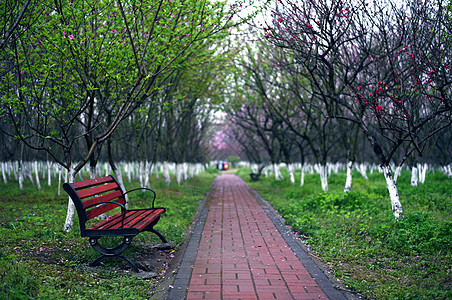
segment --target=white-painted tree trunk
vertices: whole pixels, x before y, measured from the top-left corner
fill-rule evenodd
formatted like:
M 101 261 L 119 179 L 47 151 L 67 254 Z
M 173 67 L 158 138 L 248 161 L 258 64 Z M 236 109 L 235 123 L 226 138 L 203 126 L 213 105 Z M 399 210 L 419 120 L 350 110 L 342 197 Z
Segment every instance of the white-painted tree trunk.
M 19 185 L 20 189 L 23 189 L 24 177 L 23 163 L 24 162 L 20 161 L 18 163 L 18 177 Z
M 75 214 L 75 206 L 73 202 L 69 196 L 68 204 L 66 220 L 63 229 L 64 231 L 69 232 L 72 228 L 74 220 Z M 75 182 L 75 178 L 76 174 L 75 170 L 71 169 L 70 168 L 69 175 L 69 181 L 70 183 Z
M 185 162 L 184 161 L 183 167 L 184 165 L 184 179 L 185 181 L 189 179 L 189 163 Z
M 3 163 L 1 163 L 1 168 L 3 180 L 3 181 L 6 185 L 8 182 L 6 174 L 6 163 L 1 162 Z
M 369 180 L 369 179 L 366 172 L 367 172 L 367 165 L 363 163 L 361 163 L 357 168 L 360 173 L 364 179 Z M 374 169 L 371 169 L 371 174 L 373 170 Z
M 184 174 L 183 164 L 176 163 L 175 167 L 176 169 L 176 180 L 178 184 L 181 184 L 183 180 L 183 172 Z
M 397 188 L 396 183 L 397 182 L 393 179 L 390 166 L 381 166 L 386 181 L 389 194 L 391 202 L 392 210 L 393 214 L 396 219 L 402 218 L 405 216 L 404 215 Z
M 351 191 L 352 185 L 352 180 L 353 162 L 351 161 L 350 160 L 347 164 L 346 182 L 345 185 L 344 189 L 344 193 Z
M 452 177 L 452 164 L 450 164 L 448 165 L 442 166 L 441 169 L 442 172 L 449 177 Z
M 143 186 L 144 184 L 144 162 L 142 161 L 140 161 L 139 166 L 139 170 L 138 170 L 140 186 Z
M 149 188 L 150 188 L 150 181 L 149 183 L 150 177 L 151 166 L 149 162 L 149 161 L 146 160 L 145 166 L 144 179 L 144 187 Z
M 305 177 L 305 167 L 306 166 L 302 165 L 301 170 L 300 182 L 300 186 L 303 186 L 304 185 Z
M 51 186 L 51 182 L 52 170 L 53 165 L 52 163 L 48 161 L 47 164 L 47 185 L 50 186 Z
M 36 160 L 34 163 L 34 168 L 36 179 L 36 183 L 39 191 L 40 190 L 42 189 L 41 187 L 40 180 L 39 176 L 38 163 Z
M 28 177 L 32 184 L 35 184 L 33 174 L 33 166 L 31 162 L 28 162 L 23 164 L 24 168 L 23 169 L 24 173 L 24 177 Z
M 411 186 L 417 186 L 418 184 L 418 169 L 416 165 L 412 167 L 411 172 Z
M 105 176 L 107 176 L 111 174 L 110 165 L 107 163 L 103 164 L 105 165 Z
M 123 191 L 126 191 L 124 183 L 122 173 L 120 165 L 118 169 L 117 167 L 114 171 L 115 177 L 116 178 L 119 185 Z M 125 197 L 125 207 L 128 208 L 129 206 L 129 201 L 128 194 L 127 194 L 123 197 Z
M 399 176 L 400 176 L 402 168 L 402 166 L 398 166 L 395 168 L 394 175 L 394 179 L 393 179 L 396 184 Z M 384 170 L 383 171 L 384 173 Z
M 189 178 L 193 178 L 195 176 L 196 168 L 196 164 L 192 163 L 189 164 L 189 168 L 188 175 L 189 173 Z
M 58 195 L 61 195 L 62 178 L 62 174 L 64 170 L 65 169 L 61 166 L 59 169 L 58 176 Z
M 418 165 L 419 173 L 419 180 L 423 185 L 425 182 L 426 174 L 428 170 L 428 164 L 420 164 Z
M 164 176 L 166 186 L 169 187 L 171 182 L 171 180 L 168 167 L 168 162 L 166 161 L 164 161 L 163 166 L 163 178 Z
M 131 163 L 125 163 L 124 166 L 124 170 L 126 173 L 127 178 L 128 182 L 131 182 Z
M 322 190 L 326 192 L 328 192 L 328 178 L 327 165 L 320 165 L 319 168 L 320 177 Z
M 288 170 L 289 176 L 291 183 L 295 184 L 294 168 L 294 165 L 291 163 L 289 163 L 288 166 Z
M 273 166 L 273 170 L 275 178 L 275 180 L 281 180 L 283 178 L 280 172 L 279 168 L 279 164 L 274 163 Z

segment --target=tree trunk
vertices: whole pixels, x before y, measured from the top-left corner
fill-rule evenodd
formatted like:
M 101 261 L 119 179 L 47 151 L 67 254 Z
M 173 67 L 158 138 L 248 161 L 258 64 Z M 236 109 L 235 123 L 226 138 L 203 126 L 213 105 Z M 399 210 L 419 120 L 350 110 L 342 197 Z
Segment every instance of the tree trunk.
M 93 179 L 97 177 L 96 174 L 96 164 L 90 164 L 89 168 L 90 178 L 91 179 Z
M 303 186 L 304 185 L 305 175 L 305 167 L 303 164 L 301 167 L 301 173 L 300 182 L 300 186 Z
M 418 184 L 418 170 L 417 165 L 413 165 L 411 171 L 411 186 L 417 186 Z
M 58 195 L 61 195 L 61 187 L 62 175 L 63 169 L 62 165 L 59 169 L 58 180 Z
M 291 183 L 293 183 L 294 185 L 295 181 L 294 170 L 294 165 L 290 163 L 288 165 L 288 171 Z
M 140 161 L 139 166 L 139 178 L 140 186 L 142 187 L 144 184 L 144 162 L 142 161 Z
M 381 166 L 382 169 L 385 177 L 390 198 L 391 202 L 392 210 L 393 214 L 396 219 L 403 219 L 404 215 L 398 192 L 397 190 L 396 181 L 393 179 L 390 166 L 386 165 L 385 166 Z
M 18 162 L 18 174 L 19 180 L 18 178 L 19 184 L 19 186 L 22 191 L 23 188 L 24 178 L 23 171 L 24 173 L 23 166 L 23 162 L 21 158 Z
M 48 180 L 47 182 L 48 186 L 51 186 L 51 182 L 52 170 L 53 164 L 49 161 L 47 161 L 47 174 Z
M 159 179 L 159 167 L 157 162 L 155 162 L 155 175 L 156 179 Z
M 2 175 L 4 183 L 7 184 L 8 182 L 6 174 L 5 165 L 7 164 L 3 162 L 1 164 Z
M 316 171 L 319 173 L 321 182 L 321 186 L 323 191 L 328 192 L 328 174 L 327 165 L 325 164 L 316 164 L 315 167 Z
M 123 179 L 121 170 L 120 168 L 118 169 L 112 158 L 109 157 L 109 160 L 110 166 L 116 178 L 119 185 L 123 191 L 126 191 Z M 128 194 L 127 194 L 123 197 L 125 197 L 125 207 L 128 208 L 129 206 L 129 201 Z
M 402 166 L 398 166 L 395 168 L 394 175 L 394 181 L 396 184 L 399 176 L 400 176 L 401 172 Z
M 195 176 L 196 166 L 194 163 L 190 163 L 189 166 L 189 178 L 193 178 Z
M 188 170 L 189 170 L 189 166 L 186 161 L 185 163 L 184 161 L 183 166 L 184 173 L 183 176 L 184 174 L 184 179 L 185 181 L 189 179 L 189 175 Z
M 34 163 L 34 168 L 36 179 L 36 183 L 39 191 L 40 190 L 42 189 L 41 187 L 38 168 L 38 163 L 36 160 Z
M 72 229 L 75 213 L 75 206 L 71 198 L 69 196 L 68 204 L 67 215 L 65 223 L 63 229 L 64 231 L 68 232 Z M 69 171 L 69 181 L 67 181 L 71 183 L 75 182 L 75 178 L 76 174 L 75 170 L 71 169 Z
M 107 140 L 107 149 L 108 161 L 110 166 L 121 189 L 125 192 L 126 190 L 123 179 L 121 169 L 121 167 L 117 168 L 117 167 L 113 159 L 111 148 L 111 140 Z M 128 208 L 129 206 L 129 200 L 128 195 L 127 193 L 124 197 L 125 203 L 125 207 Z
M 419 172 L 419 180 L 423 185 L 425 182 L 426 174 L 428 170 L 428 165 L 426 164 L 421 164 L 418 166 Z
M 275 179 L 276 180 L 281 180 L 282 178 L 282 176 L 279 169 L 279 165 L 276 163 L 273 164 L 273 168 Z
M 171 180 L 168 167 L 168 162 L 166 161 L 164 161 L 163 166 L 163 178 L 164 176 L 166 186 L 169 187 L 171 182 Z
M 351 191 L 352 185 L 352 178 L 353 162 L 351 161 L 350 160 L 347 164 L 347 170 L 346 181 L 344 189 L 344 193 Z
M 183 164 L 178 163 L 177 162 L 175 166 L 176 170 L 176 179 L 178 184 L 181 184 L 183 180 Z
M 326 192 L 328 192 L 328 177 L 327 166 L 326 164 L 322 164 L 321 166 L 320 164 L 320 175 L 322 190 Z
M 149 162 L 149 161 L 146 160 L 145 166 L 144 179 L 144 187 L 149 188 L 150 188 L 150 181 L 149 183 L 150 177 L 151 166 Z
M 369 179 L 366 172 L 367 172 L 367 165 L 365 163 L 361 163 L 358 168 L 358 170 L 364 179 L 369 180 Z M 371 168 L 371 172 L 372 174 L 372 170 Z

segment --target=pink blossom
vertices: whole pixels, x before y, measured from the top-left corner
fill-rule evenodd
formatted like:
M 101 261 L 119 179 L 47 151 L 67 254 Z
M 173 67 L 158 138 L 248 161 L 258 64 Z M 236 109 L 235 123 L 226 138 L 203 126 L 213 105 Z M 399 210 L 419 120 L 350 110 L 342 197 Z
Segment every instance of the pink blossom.
M 312 24 L 308 24 L 308 28 L 312 28 Z
M 278 17 L 278 21 L 281 23 L 283 20 L 284 19 L 280 17 L 279 19 Z
M 70 40 L 74 39 L 74 36 L 72 34 L 68 36 L 70 38 L 68 39 L 72 39 Z
M 114 29 L 110 32 L 115 33 L 117 31 Z
M 382 105 L 377 105 L 377 109 L 378 111 L 382 111 L 383 109 Z

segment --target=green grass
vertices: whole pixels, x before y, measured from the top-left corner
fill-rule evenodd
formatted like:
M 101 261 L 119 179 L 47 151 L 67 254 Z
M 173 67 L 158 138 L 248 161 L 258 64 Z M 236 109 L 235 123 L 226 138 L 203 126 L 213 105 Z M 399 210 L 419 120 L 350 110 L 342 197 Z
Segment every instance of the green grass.
M 43 189 L 39 191 L 30 182 L 26 181 L 24 189 L 20 190 L 17 182 L 10 179 L 8 184 L 0 183 L 0 234 L 2 238 L 0 249 L 0 299 L 28 299 L 32 298 L 53 299 L 71 298 L 76 299 L 149 299 L 153 290 L 164 275 L 152 280 L 138 280 L 133 276 L 120 276 L 115 272 L 105 269 L 95 273 L 83 271 L 79 266 L 86 265 L 99 255 L 88 244 L 87 238 L 81 238 L 77 219 L 72 230 L 68 233 L 62 230 L 65 219 L 68 200 L 66 193 L 61 188 L 61 196 L 57 195 L 56 179 L 53 186 L 42 185 Z M 204 198 L 218 172 L 210 170 L 180 185 L 173 183 L 167 188 L 162 179 L 151 182 L 151 186 L 157 193 L 156 206 L 165 206 L 167 210 L 156 227 L 167 239 L 177 244 L 190 224 L 200 200 Z M 153 233 L 144 233 L 137 236 L 125 255 L 133 260 L 135 252 L 139 251 L 139 241 L 161 242 Z M 135 192 L 130 194 L 130 208 L 141 208 L 150 207 L 151 203 L 148 193 Z M 126 190 L 139 187 L 138 182 L 126 183 Z
M 427 174 L 426 183 L 413 188 L 410 184 L 410 174 L 404 171 L 398 181 L 398 188 L 405 215 L 404 220 L 396 221 L 392 215 L 390 202 L 383 174 L 376 172 L 370 175 L 368 182 L 357 173 L 353 174 L 353 190 L 344 196 L 345 173 L 334 174 L 329 177 L 329 193 L 321 192 L 319 175 L 306 175 L 304 186 L 289 183 L 287 172 L 284 180 L 278 181 L 262 176 L 258 182 L 249 182 L 249 170 L 241 170 L 237 173 L 253 187 L 280 212 L 288 224 L 297 232 L 312 254 L 318 257 L 329 266 L 339 280 L 351 290 L 369 299 L 451 299 L 452 235 L 452 180 L 439 172 Z

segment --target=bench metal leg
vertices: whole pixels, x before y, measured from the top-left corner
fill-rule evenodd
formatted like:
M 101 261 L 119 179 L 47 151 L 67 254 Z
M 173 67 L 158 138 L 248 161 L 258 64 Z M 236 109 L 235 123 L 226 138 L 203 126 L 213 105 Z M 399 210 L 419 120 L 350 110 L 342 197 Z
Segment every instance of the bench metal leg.
M 116 247 L 112 248 L 107 248 L 102 245 L 98 241 L 100 237 L 93 237 L 89 238 L 89 243 L 95 250 L 101 254 L 101 255 L 89 265 L 96 266 L 102 261 L 107 258 L 118 258 L 124 261 L 130 265 L 135 272 L 138 272 L 138 268 L 136 264 L 126 257 L 122 255 L 122 252 L 128 248 L 132 242 L 133 236 L 124 236 L 121 244 Z
M 129 264 L 134 271 L 134 272 L 138 273 L 139 271 L 139 270 L 136 264 L 128 258 L 123 255 L 118 255 L 110 256 L 102 255 L 100 256 L 89 265 L 93 267 L 95 267 L 96 266 L 105 259 L 110 258 L 118 258 L 124 261 Z
M 163 243 L 168 243 L 165 237 L 159 232 L 153 228 L 148 231 L 150 231 L 154 233 L 160 238 Z

